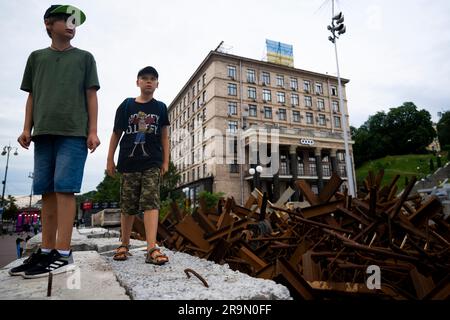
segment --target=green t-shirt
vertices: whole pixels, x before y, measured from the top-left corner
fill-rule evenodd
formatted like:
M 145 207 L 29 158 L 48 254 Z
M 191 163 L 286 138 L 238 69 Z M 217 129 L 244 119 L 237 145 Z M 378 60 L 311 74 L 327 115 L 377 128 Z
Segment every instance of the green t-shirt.
M 21 90 L 32 93 L 33 101 L 33 136 L 46 134 L 70 136 L 88 136 L 88 118 L 86 89 L 93 88 L 100 89 L 97 73 L 95 60 L 91 53 L 75 48 L 62 52 L 47 48 L 32 52 L 29 57 L 26 66 L 21 86 Z

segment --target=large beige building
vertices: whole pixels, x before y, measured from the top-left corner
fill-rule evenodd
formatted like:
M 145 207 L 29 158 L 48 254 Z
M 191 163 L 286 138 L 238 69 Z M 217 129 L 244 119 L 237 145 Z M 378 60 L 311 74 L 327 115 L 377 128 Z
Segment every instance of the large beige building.
M 212 50 L 177 95 L 168 108 L 171 125 L 171 160 L 176 166 L 182 178 L 179 188 L 189 192 L 191 198 L 195 199 L 202 190 L 224 193 L 228 196 L 233 196 L 238 203 L 244 202 L 255 185 L 268 194 L 271 200 L 275 200 L 297 179 L 307 179 L 315 192 L 319 192 L 334 170 L 345 179 L 346 175 L 342 121 L 343 111 L 348 115 L 345 87 L 349 80 L 343 79 L 344 106 L 339 106 L 337 78 L 327 75 L 228 54 Z M 248 170 L 260 165 L 263 172 L 251 175 Z M 302 196 L 297 193 L 290 200 L 297 201 Z

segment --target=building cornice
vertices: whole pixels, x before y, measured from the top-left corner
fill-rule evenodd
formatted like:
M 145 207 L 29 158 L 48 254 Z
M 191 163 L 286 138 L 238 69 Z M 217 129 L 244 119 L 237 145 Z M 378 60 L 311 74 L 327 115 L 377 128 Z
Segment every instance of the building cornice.
M 185 91 L 188 87 L 193 79 L 195 79 L 203 68 L 206 66 L 209 61 L 215 58 L 235 59 L 237 62 L 241 61 L 259 65 L 265 67 L 270 67 L 284 70 L 288 72 L 292 72 L 301 73 L 317 77 L 323 77 L 324 79 L 328 79 L 338 81 L 337 77 L 329 75 L 301 69 L 291 67 L 279 64 L 263 61 L 230 54 L 220 52 L 216 51 L 210 51 L 209 53 L 201 63 L 183 87 L 175 97 L 169 105 L 168 110 L 170 111 L 175 103 Z M 341 78 L 342 83 L 345 84 L 349 82 L 349 79 Z

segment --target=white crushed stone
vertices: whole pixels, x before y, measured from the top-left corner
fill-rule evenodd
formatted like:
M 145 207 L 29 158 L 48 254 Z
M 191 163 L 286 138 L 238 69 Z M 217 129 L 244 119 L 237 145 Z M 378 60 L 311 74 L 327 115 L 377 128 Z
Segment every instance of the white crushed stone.
M 131 251 L 133 255 L 125 261 L 114 261 L 111 257 L 107 257 L 120 283 L 125 288 L 132 299 L 143 300 L 233 300 L 237 299 L 242 300 L 279 300 L 292 299 L 287 288 L 270 280 L 254 278 L 240 272 L 231 270 L 228 265 L 221 265 L 183 253 L 173 251 L 163 248 L 162 251 L 169 257 L 169 262 L 162 266 L 158 266 L 145 263 L 145 251 L 139 250 Z M 189 279 L 183 270 L 188 268 L 193 269 L 205 279 L 209 286 L 207 289 L 194 274 Z

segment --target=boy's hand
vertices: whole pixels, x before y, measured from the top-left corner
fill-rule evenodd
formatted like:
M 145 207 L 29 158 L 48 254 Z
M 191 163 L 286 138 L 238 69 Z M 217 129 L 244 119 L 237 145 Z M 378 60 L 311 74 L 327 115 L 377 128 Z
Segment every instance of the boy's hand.
M 165 173 L 169 171 L 168 170 L 169 164 L 167 163 L 163 163 L 161 167 L 161 176 L 164 176 Z
M 116 172 L 116 167 L 114 161 L 107 161 L 107 173 L 110 177 L 114 177 Z
M 87 142 L 87 146 L 91 151 L 92 154 L 100 144 L 100 141 L 97 135 L 98 134 L 92 133 L 88 135 Z
M 22 147 L 26 149 L 28 149 L 31 142 L 31 135 L 30 131 L 26 131 L 24 130 L 20 136 L 19 136 L 17 140 Z

